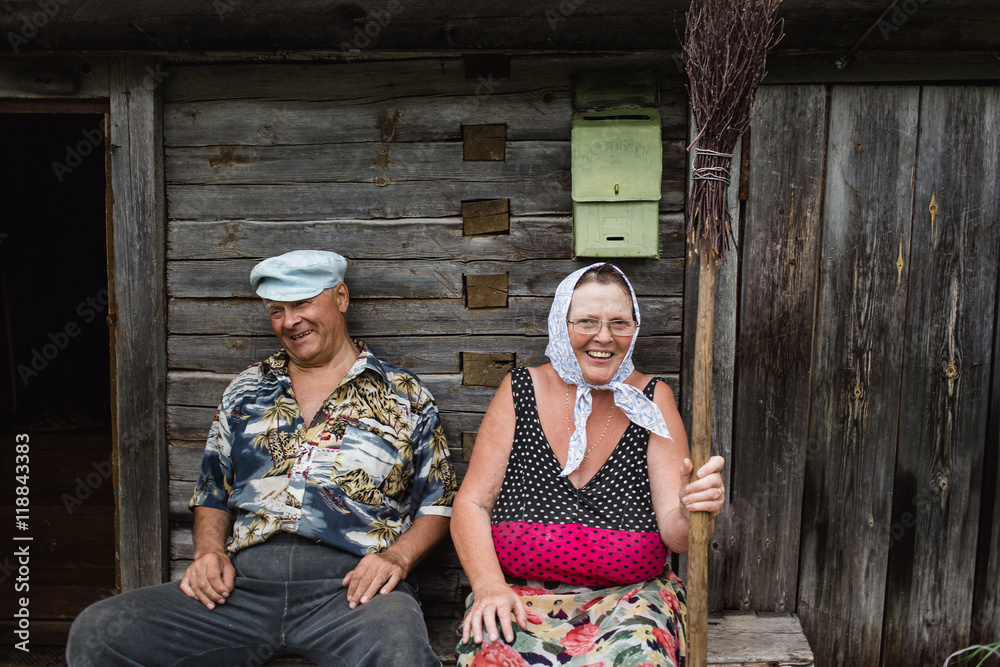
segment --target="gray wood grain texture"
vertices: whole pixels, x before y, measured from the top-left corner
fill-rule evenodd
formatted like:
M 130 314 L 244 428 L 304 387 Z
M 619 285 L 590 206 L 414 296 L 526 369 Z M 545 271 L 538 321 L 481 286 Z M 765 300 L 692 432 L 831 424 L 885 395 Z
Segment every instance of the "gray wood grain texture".
M 857 83 L 866 84 L 875 83 L 928 82 L 987 81 L 1000 79 L 1000 62 L 990 54 L 964 53 L 924 50 L 904 52 L 868 51 L 863 49 L 851 57 L 848 65 L 843 68 L 836 67 L 837 56 L 831 59 L 830 54 L 776 52 L 769 54 L 767 61 L 767 84 L 839 83 L 844 84 Z M 876 27 L 875 40 L 879 41 L 882 37 Z
M 164 127 L 166 146 L 273 145 L 358 142 L 462 141 L 462 124 L 506 123 L 509 141 L 567 140 L 573 73 L 582 69 L 655 69 L 661 74 L 660 110 L 664 138 L 683 138 L 686 109 L 682 75 L 671 59 L 652 54 L 603 55 L 511 55 L 511 77 L 466 77 L 463 59 L 456 56 L 392 61 L 379 60 L 319 68 L 307 63 L 284 65 L 221 64 L 195 67 L 172 66 L 167 82 Z M 242 112 L 238 118 L 231 114 L 232 100 L 238 101 Z M 288 90 L 289 81 L 298 78 L 303 83 L 293 93 Z
M 297 1 L 280 4 L 221 2 L 215 4 L 186 0 L 164 3 L 136 3 L 123 0 L 99 0 L 80 8 L 57 12 L 42 24 L 38 37 L 18 45 L 21 51 L 79 51 L 214 52 L 231 56 L 232 51 L 249 51 L 258 57 L 288 58 L 289 52 L 304 51 L 300 56 L 315 59 L 317 50 L 340 53 L 347 58 L 377 57 L 387 51 L 436 50 L 440 51 L 523 50 L 616 51 L 678 49 L 688 3 L 682 0 L 622 4 L 603 0 L 566 4 L 521 0 L 507 3 L 417 0 L 395 4 L 380 0 Z M 897 4 L 900 17 L 887 28 L 875 30 L 863 43 L 865 50 L 954 50 L 987 52 L 994 48 L 998 20 L 988 4 L 969 0 L 941 0 L 935 3 Z M 885 6 L 865 0 L 785 0 L 780 9 L 787 36 L 779 46 L 792 51 L 811 50 L 834 54 L 845 52 L 876 22 Z M 3 33 L 20 33 L 39 7 L 14 3 L 0 18 Z
M 508 143 L 506 161 L 463 161 L 463 145 L 457 142 L 417 143 L 374 142 L 354 143 L 326 143 L 326 138 L 316 138 L 315 143 L 289 146 L 219 146 L 188 148 L 168 148 L 164 154 L 168 185 L 270 185 L 345 183 L 381 188 L 390 195 L 393 186 L 408 182 L 428 183 L 461 182 L 494 184 L 498 189 L 533 178 L 540 187 L 545 181 L 565 183 L 570 180 L 570 141 L 526 141 Z M 677 145 L 670 145 L 671 151 L 664 156 L 664 169 L 676 172 L 683 167 L 678 161 Z
M 451 260 L 465 262 L 541 259 L 569 260 L 572 225 L 572 216 L 546 217 L 511 217 L 509 234 L 482 236 L 463 236 L 462 219 L 456 218 L 388 220 L 361 220 L 353 219 L 288 222 L 269 220 L 246 220 L 197 222 L 169 221 L 167 240 L 170 261 L 184 260 L 263 258 L 302 247 L 337 249 L 349 259 Z M 683 256 L 682 214 L 665 214 L 660 216 L 660 237 L 661 257 L 678 258 Z M 623 266 L 641 266 L 644 260 L 623 260 Z M 516 271 L 517 262 L 511 264 L 511 270 Z M 537 276 L 550 281 L 552 276 Z
M 971 631 L 971 642 L 980 644 L 989 643 L 996 637 L 1000 637 L 1000 288 L 996 296 L 994 332 L 993 375 L 990 393 L 991 401 L 987 421 L 983 475 L 980 528 Z
M 422 59 L 389 63 L 382 61 L 339 66 L 252 64 L 173 68 L 166 80 L 172 94 L 185 98 L 170 104 L 167 123 L 167 178 L 170 216 L 180 219 L 355 217 L 372 218 L 439 217 L 457 214 L 461 200 L 492 198 L 511 199 L 512 214 L 569 213 L 568 95 L 572 72 L 589 62 L 598 67 L 650 67 L 663 61 L 649 56 L 617 57 L 604 62 L 558 57 L 526 59 L 513 69 L 511 79 L 483 82 L 465 78 L 462 60 Z M 450 99 L 457 131 L 470 120 L 463 115 L 483 109 L 502 114 L 502 105 L 493 111 L 490 102 L 516 99 L 527 106 L 515 110 L 514 123 L 547 115 L 542 108 L 556 99 L 552 93 L 541 92 L 542 106 L 532 99 L 550 84 L 562 92 L 564 104 L 550 110 L 562 131 L 545 134 L 560 141 L 507 141 L 507 159 L 501 164 L 475 164 L 461 160 L 462 143 L 441 132 L 448 120 L 436 115 L 432 133 L 417 133 L 422 143 L 401 142 L 401 126 L 406 124 L 407 109 L 397 107 L 431 97 L 439 112 L 442 99 Z M 670 125 L 684 105 L 677 73 L 663 75 L 666 119 L 662 210 L 678 210 L 683 200 L 679 184 L 683 177 L 683 126 Z M 255 90 L 250 104 L 272 99 L 271 108 L 243 110 L 248 84 Z M 238 145 L 248 138 L 232 136 L 225 128 L 235 126 L 251 133 L 254 145 Z M 200 109 L 198 99 L 207 95 L 210 104 L 223 106 L 215 116 Z M 360 104 L 358 122 L 341 121 L 341 106 L 348 112 Z M 311 108 L 315 123 L 295 112 L 303 105 Z M 297 127 L 279 140 L 274 132 Z M 494 116 L 493 121 L 509 122 L 510 117 Z M 435 180 L 436 188 L 425 187 L 428 179 Z M 335 106 L 317 111 L 317 103 Z
M 918 87 L 870 87 L 836 86 L 831 92 L 822 246 L 815 335 L 811 425 L 808 449 L 803 451 L 806 473 L 803 506 L 798 612 L 816 653 L 829 665 L 875 665 L 879 663 L 888 545 L 901 527 L 891 525 L 891 505 L 903 355 L 903 328 L 906 316 L 912 210 L 911 180 L 916 157 L 920 91 Z
M 676 97 L 684 88 L 684 75 L 668 55 L 649 53 L 610 54 L 594 53 L 566 54 L 512 54 L 510 64 L 510 76 L 483 80 L 465 77 L 465 62 L 461 55 L 432 55 L 428 56 L 397 59 L 355 59 L 349 62 L 215 63 L 186 67 L 179 64 L 172 66 L 164 88 L 164 101 L 169 104 L 225 99 L 294 102 L 298 100 L 405 104 L 444 97 L 478 97 L 481 104 L 465 106 L 486 108 L 486 101 L 496 96 L 534 96 L 544 102 L 546 93 L 570 95 L 573 74 L 578 71 L 615 71 L 644 68 L 658 70 L 661 80 L 661 105 L 673 109 L 682 129 L 687 102 Z M 488 122 L 510 123 L 513 119 L 497 113 Z M 535 108 L 527 117 L 543 116 L 543 109 Z M 294 92 L 288 89 L 289 81 L 295 81 Z
M 915 513 L 914 526 L 893 542 L 889 554 L 883 654 L 884 665 L 935 663 L 969 642 L 974 569 L 971 565 L 976 549 L 993 335 L 1000 215 L 1000 88 L 968 87 L 925 87 L 922 92 L 918 161 L 914 187 L 914 211 L 900 429 L 893 497 L 893 522 L 900 521 L 906 511 Z M 938 209 L 933 222 L 928 209 L 933 196 Z
M 740 269 L 741 279 L 740 308 L 735 357 L 735 396 L 733 432 L 740 442 L 733 452 L 730 493 L 734 516 L 746 518 L 732 523 L 731 551 L 722 568 L 723 608 L 762 611 L 794 611 L 797 593 L 800 513 L 808 419 L 810 363 L 819 242 L 825 148 L 826 90 L 824 86 L 764 87 L 757 94 L 762 103 L 753 124 L 750 144 L 752 157 Z
M 461 179 L 433 181 L 433 188 L 425 181 L 358 180 L 353 182 L 296 182 L 289 184 L 174 184 L 168 190 L 168 212 L 172 219 L 203 221 L 247 219 L 298 220 L 349 218 L 378 220 L 417 217 L 439 218 L 460 215 L 462 201 L 478 199 L 509 199 L 511 216 L 568 214 L 572 209 L 567 168 L 562 178 L 538 179 L 528 171 L 508 180 L 498 180 L 473 174 Z M 679 211 L 683 204 L 683 162 L 667 155 L 664 161 L 679 162 L 663 172 L 663 189 L 659 207 L 662 212 Z M 518 164 L 509 160 L 503 163 L 486 163 L 492 166 Z
M 121 589 L 126 590 L 164 582 L 167 562 L 167 535 L 166 444 L 164 420 L 166 373 L 165 271 L 165 228 L 162 156 L 160 89 L 146 84 L 146 68 L 155 65 L 154 59 L 123 58 L 114 60 L 110 68 L 110 105 L 112 160 L 114 272 L 116 315 L 116 441 L 114 450 L 117 487 L 116 502 L 117 554 Z
M 795 615 L 728 611 L 710 616 L 708 628 L 708 664 L 731 667 L 744 666 L 775 667 L 812 665 L 814 661 L 813 653 L 804 635 L 798 619 Z

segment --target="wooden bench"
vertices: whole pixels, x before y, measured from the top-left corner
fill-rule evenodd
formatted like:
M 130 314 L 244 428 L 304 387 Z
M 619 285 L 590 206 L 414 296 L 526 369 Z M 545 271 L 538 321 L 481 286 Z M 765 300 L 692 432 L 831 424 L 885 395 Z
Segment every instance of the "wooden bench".
M 746 612 L 725 612 L 710 615 L 708 633 L 708 665 L 723 667 L 805 667 L 814 665 L 813 655 L 796 615 Z M 298 667 L 315 664 L 307 660 L 296 658 L 268 662 L 274 667 Z M 455 664 L 452 642 L 451 647 L 435 646 L 444 664 Z

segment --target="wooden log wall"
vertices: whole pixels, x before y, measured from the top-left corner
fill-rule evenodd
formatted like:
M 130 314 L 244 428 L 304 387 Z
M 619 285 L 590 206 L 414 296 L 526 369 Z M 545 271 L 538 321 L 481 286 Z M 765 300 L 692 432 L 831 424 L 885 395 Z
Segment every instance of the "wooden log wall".
M 734 341 L 733 386 L 729 413 L 716 413 L 721 433 L 732 424 L 730 503 L 716 527 L 713 603 L 745 610 L 798 612 L 819 665 L 940 665 L 956 649 L 1000 636 L 997 608 L 997 430 L 1000 219 L 1000 88 L 985 86 L 812 86 L 763 87 L 749 145 L 749 185 L 739 262 L 738 319 L 720 339 Z M 725 407 L 728 387 L 716 386 Z
M 676 390 L 680 363 L 684 252 L 682 209 L 685 166 L 686 97 L 677 67 L 667 56 L 575 57 L 511 57 L 508 77 L 468 73 L 462 57 L 324 63 L 179 65 L 166 69 L 163 112 L 167 209 L 168 369 L 167 425 L 169 452 L 172 577 L 179 577 L 192 555 L 188 507 L 207 431 L 223 389 L 236 372 L 276 350 L 276 343 L 248 280 L 249 268 L 262 258 L 298 248 L 333 249 L 351 259 L 346 281 L 353 295 L 348 317 L 352 334 L 364 338 L 378 356 L 418 373 L 435 394 L 460 478 L 466 467 L 462 444 L 470 441 L 493 394 L 498 373 L 473 373 L 472 367 L 544 363 L 547 312 L 557 283 L 568 273 L 595 260 L 571 259 L 570 135 L 572 74 L 586 70 L 654 68 L 660 72 L 664 146 L 660 258 L 617 262 L 634 281 L 643 314 L 643 332 L 635 353 L 639 369 L 668 377 Z M 448 544 L 418 572 L 434 642 L 442 656 L 450 656 L 468 585 Z M 503 126 L 506 134 L 468 132 L 495 142 L 468 161 L 462 126 Z M 463 209 L 485 209 L 478 221 L 507 228 L 482 235 L 463 223 Z M 477 201 L 503 202 L 495 207 L 468 206 Z

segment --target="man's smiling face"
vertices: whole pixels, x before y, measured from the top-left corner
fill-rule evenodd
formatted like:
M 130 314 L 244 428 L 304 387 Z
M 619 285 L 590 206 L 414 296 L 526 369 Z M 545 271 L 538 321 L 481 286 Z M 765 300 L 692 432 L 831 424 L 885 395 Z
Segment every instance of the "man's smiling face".
M 324 290 L 314 297 L 292 302 L 264 300 L 272 330 L 288 354 L 290 362 L 301 368 L 321 366 L 329 362 L 339 348 L 338 343 L 348 335 L 344 316 L 349 300 L 346 284 L 341 283 L 334 287 Z

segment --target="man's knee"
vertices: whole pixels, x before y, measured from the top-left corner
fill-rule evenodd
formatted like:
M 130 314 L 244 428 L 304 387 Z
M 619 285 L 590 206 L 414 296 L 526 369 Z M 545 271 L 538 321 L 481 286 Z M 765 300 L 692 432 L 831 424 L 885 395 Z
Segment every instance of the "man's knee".
M 394 658 L 400 655 L 409 655 L 413 661 L 420 658 L 419 662 L 409 664 L 438 664 L 430 645 L 425 622 L 419 603 L 409 595 L 398 591 L 384 596 L 378 596 L 380 604 L 377 608 L 377 614 L 373 614 L 372 625 L 370 631 L 380 639 L 378 643 L 379 648 L 398 647 L 396 651 L 384 651 L 381 660 L 388 665 L 395 665 Z M 399 650 L 405 646 L 407 650 Z
M 80 613 L 72 624 L 67 645 L 67 661 L 71 667 L 84 667 L 101 664 L 100 656 L 104 655 L 108 648 L 128 639 L 129 632 L 135 622 L 138 610 L 135 604 L 123 596 L 115 596 L 95 603 Z

